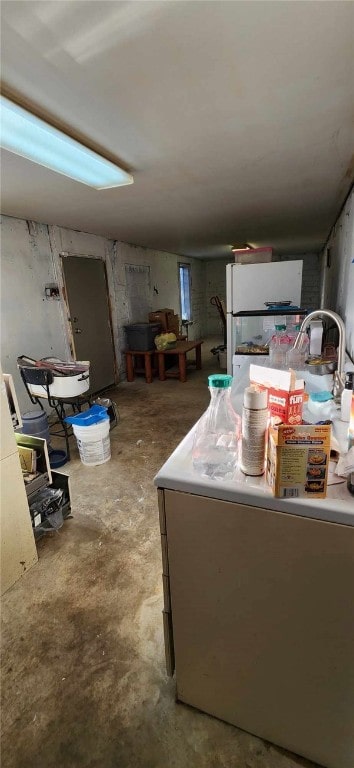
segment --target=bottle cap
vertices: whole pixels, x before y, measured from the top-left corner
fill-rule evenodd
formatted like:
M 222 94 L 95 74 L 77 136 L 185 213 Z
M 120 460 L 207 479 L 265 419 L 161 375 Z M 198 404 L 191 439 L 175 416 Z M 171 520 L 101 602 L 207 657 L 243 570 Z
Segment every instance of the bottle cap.
M 257 391 L 254 387 L 250 386 L 244 390 L 244 407 L 255 410 L 261 410 L 267 408 L 267 391 Z
M 218 388 L 227 388 L 231 386 L 232 382 L 232 376 L 225 374 L 215 374 L 208 377 L 208 383 L 209 387 Z
M 282 324 L 280 325 L 275 325 L 275 329 L 278 330 L 285 330 L 286 328 L 286 326 Z

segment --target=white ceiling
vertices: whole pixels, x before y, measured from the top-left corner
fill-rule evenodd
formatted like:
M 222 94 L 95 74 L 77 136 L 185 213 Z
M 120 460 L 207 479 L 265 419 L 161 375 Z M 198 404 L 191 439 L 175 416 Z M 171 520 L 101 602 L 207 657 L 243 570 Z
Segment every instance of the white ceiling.
M 298 253 L 321 248 L 351 185 L 353 164 L 353 120 L 354 86 L 353 59 L 354 4 L 350 2 L 276 2 L 205 0 L 111 2 L 78 0 L 2 2 L 2 78 L 5 84 L 121 159 L 134 176 L 135 185 L 97 192 L 4 151 L 2 162 L 2 211 L 7 214 L 100 234 L 124 241 L 191 256 L 220 256 L 230 253 L 230 244 L 249 242 L 255 245 L 273 245 L 280 253 Z

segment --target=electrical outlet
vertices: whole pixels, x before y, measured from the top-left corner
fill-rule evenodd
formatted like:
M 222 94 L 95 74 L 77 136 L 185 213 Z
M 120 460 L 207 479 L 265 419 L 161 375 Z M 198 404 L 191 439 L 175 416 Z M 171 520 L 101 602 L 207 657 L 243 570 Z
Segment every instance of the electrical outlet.
M 56 283 L 52 283 L 50 284 L 46 284 L 45 287 L 45 295 L 47 299 L 52 299 L 59 300 L 60 298 L 60 294 L 59 287 Z

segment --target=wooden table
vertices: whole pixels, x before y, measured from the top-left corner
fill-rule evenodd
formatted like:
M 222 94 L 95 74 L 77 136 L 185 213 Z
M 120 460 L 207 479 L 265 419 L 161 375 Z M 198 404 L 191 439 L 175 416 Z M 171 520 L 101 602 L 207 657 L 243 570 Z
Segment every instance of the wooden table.
M 130 382 L 134 381 L 136 373 L 142 373 L 145 375 L 146 383 L 152 383 L 153 375 L 156 371 L 154 364 L 154 357 L 156 353 L 156 349 L 146 351 L 132 350 L 123 351 L 126 358 L 126 365 L 127 381 Z M 143 357 L 143 363 L 144 367 L 137 367 L 135 358 L 140 358 Z
M 194 362 L 196 369 L 199 370 L 202 368 L 201 357 L 201 346 L 204 341 L 201 340 L 197 341 L 178 341 L 174 348 L 161 351 L 157 351 L 158 363 L 159 378 L 162 382 L 167 378 L 178 378 L 182 382 L 186 382 L 187 378 L 187 354 L 190 351 L 195 350 L 195 361 L 188 361 L 189 362 Z M 178 371 L 169 369 L 165 370 L 165 356 L 169 356 L 172 355 L 178 356 Z

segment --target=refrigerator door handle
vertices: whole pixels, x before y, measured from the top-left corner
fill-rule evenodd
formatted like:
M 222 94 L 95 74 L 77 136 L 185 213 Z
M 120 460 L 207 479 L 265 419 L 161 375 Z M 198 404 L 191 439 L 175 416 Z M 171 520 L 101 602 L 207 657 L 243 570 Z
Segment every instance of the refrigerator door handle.
M 232 314 L 228 311 L 226 320 L 227 326 L 227 371 L 228 375 L 233 375 L 232 364 L 232 360 L 234 352 L 235 347 L 234 334 L 234 322 Z
M 226 309 L 228 313 L 233 311 L 233 291 L 232 270 L 235 265 L 233 264 L 227 264 L 226 269 Z

